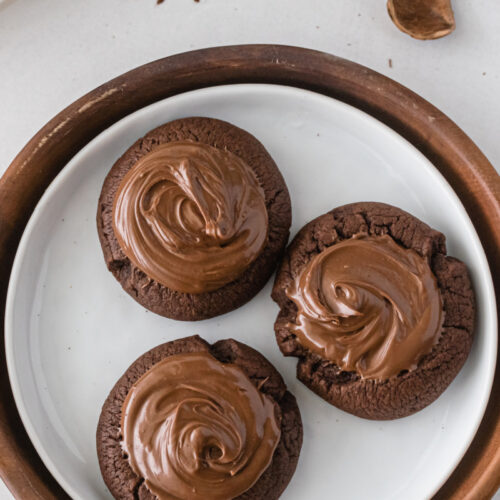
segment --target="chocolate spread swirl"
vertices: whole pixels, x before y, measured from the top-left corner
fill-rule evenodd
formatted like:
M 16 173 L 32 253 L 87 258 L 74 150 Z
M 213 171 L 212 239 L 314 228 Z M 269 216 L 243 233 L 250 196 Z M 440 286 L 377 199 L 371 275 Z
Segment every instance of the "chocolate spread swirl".
M 218 149 L 207 144 L 189 141 L 179 141 L 160 145 L 139 160 L 125 175 L 116 194 L 113 209 L 113 229 L 120 246 L 127 257 L 150 278 L 173 290 L 188 293 L 202 293 L 215 290 L 239 277 L 259 255 L 267 241 L 268 220 L 264 194 L 253 171 L 241 158 L 226 150 Z
M 298 308 L 295 323 L 287 325 L 303 346 L 336 364 L 341 370 L 357 372 L 362 378 L 383 380 L 399 374 L 403 371 L 415 369 L 420 359 L 432 349 L 439 339 L 443 322 L 442 302 L 436 279 L 426 260 L 413 250 L 403 248 L 387 235 L 373 236 L 362 235 L 332 245 L 313 257 L 292 283 L 286 293 Z
M 222 363 L 206 352 L 171 355 L 157 363 L 132 386 L 122 407 L 122 444 L 132 470 L 143 479 L 149 490 L 160 499 L 221 500 L 233 499 L 251 488 L 270 464 L 276 447 L 280 439 L 280 418 L 279 408 L 270 397 L 260 392 L 238 365 Z

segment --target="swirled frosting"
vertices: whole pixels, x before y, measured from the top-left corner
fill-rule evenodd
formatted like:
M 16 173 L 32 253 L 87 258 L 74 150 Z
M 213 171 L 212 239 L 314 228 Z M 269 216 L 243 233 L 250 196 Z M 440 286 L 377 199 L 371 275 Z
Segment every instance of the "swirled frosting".
M 172 355 L 157 363 L 132 386 L 122 407 L 122 445 L 133 471 L 145 480 L 147 488 L 160 499 L 225 500 L 237 497 L 253 486 L 271 462 L 276 447 L 280 439 L 280 419 L 279 408 L 269 397 L 260 392 L 238 365 L 222 363 L 206 352 Z
M 362 378 L 383 380 L 399 374 L 403 371 L 415 369 L 422 356 L 429 352 L 439 339 L 443 320 L 442 302 L 436 279 L 425 259 L 411 249 L 405 249 L 388 236 L 372 236 L 362 235 L 332 245 L 315 256 L 302 270 L 286 291 L 287 295 L 297 306 L 296 321 L 288 326 L 301 345 L 333 362 L 344 371 L 356 371 Z
M 149 277 L 174 290 L 189 293 L 201 293 L 215 290 L 239 277 L 258 256 L 266 244 L 268 223 L 264 194 L 253 171 L 242 159 L 230 152 L 200 142 L 180 141 L 160 145 L 143 157 L 126 173 L 119 186 L 113 205 L 113 229 L 119 244 L 127 257 Z

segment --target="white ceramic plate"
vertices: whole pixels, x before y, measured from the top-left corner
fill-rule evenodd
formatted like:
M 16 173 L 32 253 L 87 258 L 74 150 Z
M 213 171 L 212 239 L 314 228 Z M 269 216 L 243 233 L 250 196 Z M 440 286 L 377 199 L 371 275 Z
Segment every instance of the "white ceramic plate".
M 430 497 L 448 477 L 470 444 L 483 415 L 492 384 L 496 351 L 496 312 L 491 278 L 480 242 L 458 198 L 435 168 L 412 146 L 380 122 L 354 108 L 318 94 L 287 87 L 263 85 L 236 85 L 199 90 L 170 98 L 132 114 L 105 131 L 74 157 L 45 193 L 26 228 L 16 257 L 9 289 L 6 316 L 6 344 L 9 373 L 20 414 L 34 444 L 48 468 L 72 497 L 86 500 L 110 497 L 99 473 L 95 445 L 95 431 L 102 403 L 117 379 L 138 356 L 159 343 L 197 333 L 210 342 L 230 336 L 257 348 L 275 365 L 298 400 L 304 423 L 304 442 L 297 471 L 283 499 L 420 499 Z M 471 354 L 462 372 L 437 402 L 412 417 L 388 422 L 361 420 L 332 407 L 295 380 L 295 360 L 282 357 L 274 340 L 273 323 L 278 310 L 270 298 L 271 282 L 249 304 L 227 315 L 197 323 L 176 322 L 149 313 L 126 294 L 105 267 L 95 225 L 97 201 L 104 177 L 115 160 L 140 136 L 166 121 L 195 114 L 227 120 L 245 129 L 260 139 L 279 165 L 289 187 L 293 210 L 292 236 L 307 221 L 336 206 L 355 201 L 384 201 L 403 208 L 447 235 L 449 253 L 465 261 L 472 273 L 478 304 L 477 334 Z

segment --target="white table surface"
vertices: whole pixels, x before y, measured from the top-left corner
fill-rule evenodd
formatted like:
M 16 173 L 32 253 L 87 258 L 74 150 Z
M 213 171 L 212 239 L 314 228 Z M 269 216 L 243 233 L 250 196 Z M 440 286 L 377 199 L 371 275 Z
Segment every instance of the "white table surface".
M 456 32 L 443 39 L 424 42 L 415 40 L 398 31 L 388 17 L 384 0 L 199 0 L 165 0 L 160 6 L 153 0 L 0 0 L 0 162 L 0 176 L 27 141 L 53 116 L 77 98 L 104 82 L 141 64 L 176 53 L 211 46 L 250 43 L 273 43 L 295 45 L 322 50 L 358 62 L 390 77 L 412 89 L 447 114 L 476 142 L 500 172 L 500 4 L 491 0 L 455 0 Z M 0 499 L 12 498 L 0 480 Z

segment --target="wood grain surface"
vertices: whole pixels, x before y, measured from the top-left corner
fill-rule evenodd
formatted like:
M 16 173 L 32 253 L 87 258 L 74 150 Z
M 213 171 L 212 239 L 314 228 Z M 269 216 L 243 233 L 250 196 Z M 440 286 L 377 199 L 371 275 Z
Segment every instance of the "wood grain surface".
M 41 195 L 50 183 L 76 152 L 107 127 L 132 112 L 156 101 L 186 91 L 210 86 L 235 83 L 261 83 L 282 84 L 311 90 L 333 97 L 365 111 L 388 125 L 416 146 L 443 174 L 461 199 L 478 232 L 487 255 L 495 283 L 497 302 L 500 292 L 500 178 L 486 158 L 470 139 L 445 115 L 414 93 L 395 82 L 367 68 L 328 54 L 295 47 L 266 45 L 247 45 L 206 49 L 168 57 L 137 68 L 99 87 L 66 108 L 38 132 L 18 155 L 0 180 L 0 323 L 2 329 L 8 281 L 13 260 L 23 230 Z M 3 328 L 0 337 L 0 475 L 17 499 L 47 499 L 68 497 L 48 472 L 28 439 L 14 404 L 6 369 Z M 437 495 L 438 499 L 482 499 L 490 497 L 500 485 L 500 372 L 497 358 L 497 371 L 491 398 L 476 438 L 459 466 Z

